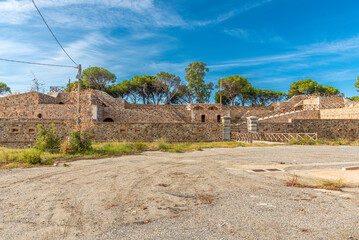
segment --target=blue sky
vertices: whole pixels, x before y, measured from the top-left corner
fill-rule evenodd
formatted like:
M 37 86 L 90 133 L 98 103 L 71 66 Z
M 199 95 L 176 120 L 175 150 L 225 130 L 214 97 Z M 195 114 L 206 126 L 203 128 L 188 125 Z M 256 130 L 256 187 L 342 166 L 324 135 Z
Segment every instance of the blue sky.
M 354 84 L 359 73 L 359 17 L 358 13 L 359 1 L 355 0 L 230 0 L 224 1 L 202 0 L 177 0 L 173 1 L 141 0 L 37 0 L 36 2 L 51 27 L 69 54 L 84 67 L 99 66 L 106 68 L 117 75 L 119 81 L 129 79 L 136 75 L 153 74 L 164 71 L 178 75 L 184 80 L 186 66 L 192 61 L 204 61 L 211 70 L 205 78 L 207 82 L 217 82 L 220 76 L 240 75 L 248 78 L 254 87 L 287 92 L 291 82 L 310 78 L 320 83 L 338 88 L 348 96 L 356 95 Z M 57 44 L 38 15 L 30 0 L 6 0 L 0 2 L 0 58 L 68 65 L 72 64 Z M 9 85 L 13 92 L 24 92 L 29 90 L 31 86 L 32 72 L 48 86 L 65 86 L 69 77 L 74 80 L 77 69 L 43 67 L 4 62 L 0 62 L 0 81 Z

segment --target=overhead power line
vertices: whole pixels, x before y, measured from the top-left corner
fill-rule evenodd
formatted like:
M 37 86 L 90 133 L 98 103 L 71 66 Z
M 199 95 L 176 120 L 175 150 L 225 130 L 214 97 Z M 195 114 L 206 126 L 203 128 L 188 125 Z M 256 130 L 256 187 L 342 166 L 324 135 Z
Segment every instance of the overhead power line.
M 33 5 L 34 5 L 38 12 L 40 16 L 46 25 L 48 29 L 58 44 L 62 49 L 64 52 L 69 58 L 76 66 L 78 65 L 70 56 L 66 51 L 59 41 L 56 37 L 55 35 L 49 26 L 41 13 L 39 9 L 35 3 L 34 0 L 32 0 Z
M 61 65 L 53 64 L 39 63 L 24 61 L 15 60 L 7 59 L 0 58 L 1 61 L 13 62 L 18 63 L 30 64 L 35 65 L 40 65 L 45 66 L 58 67 L 73 68 L 77 68 L 75 69 L 79 68 L 74 66 Z

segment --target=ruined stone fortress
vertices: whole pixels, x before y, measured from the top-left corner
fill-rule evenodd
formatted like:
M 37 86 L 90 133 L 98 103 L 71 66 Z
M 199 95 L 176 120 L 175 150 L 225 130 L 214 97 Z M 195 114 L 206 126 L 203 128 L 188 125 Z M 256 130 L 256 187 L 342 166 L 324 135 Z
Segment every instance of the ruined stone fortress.
M 326 97 L 302 95 L 293 97 L 287 101 L 271 103 L 267 106 L 222 106 L 218 104 L 157 105 L 130 104 L 123 99 L 115 99 L 104 92 L 93 90 L 85 90 L 80 96 L 81 116 L 82 122 L 91 122 L 92 127 L 87 130 L 94 137 L 94 141 L 152 141 L 156 140 L 179 141 L 216 141 L 229 140 L 231 131 L 253 131 L 273 133 L 318 133 L 318 138 L 333 139 L 357 139 L 359 135 L 359 105 L 341 97 Z M 53 123 L 62 139 L 68 136 L 76 122 L 78 107 L 78 92 L 62 92 L 45 94 L 34 92 L 20 94 L 11 95 L 0 98 L 0 145 L 9 147 L 30 146 L 35 142 L 38 124 L 49 125 Z M 255 129 L 251 129 L 247 122 L 248 117 L 254 117 L 259 120 Z

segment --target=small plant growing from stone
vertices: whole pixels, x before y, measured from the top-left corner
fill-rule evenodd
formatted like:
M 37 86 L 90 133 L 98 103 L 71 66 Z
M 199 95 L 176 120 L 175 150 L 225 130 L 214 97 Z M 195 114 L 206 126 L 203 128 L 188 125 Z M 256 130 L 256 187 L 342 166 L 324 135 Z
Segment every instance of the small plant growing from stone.
M 58 152 L 60 149 L 60 139 L 54 127 L 54 124 L 51 124 L 50 127 L 46 127 L 41 124 L 37 126 L 38 128 L 37 140 L 35 145 L 38 150 L 52 152 Z

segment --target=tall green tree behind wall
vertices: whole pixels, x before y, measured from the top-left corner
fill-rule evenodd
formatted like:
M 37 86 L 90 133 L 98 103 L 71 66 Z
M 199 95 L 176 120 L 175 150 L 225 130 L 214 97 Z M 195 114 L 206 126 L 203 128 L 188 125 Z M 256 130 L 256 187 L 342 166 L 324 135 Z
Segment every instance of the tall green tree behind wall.
M 288 94 L 288 96 L 292 97 L 293 96 L 304 94 L 309 95 L 307 94 L 321 93 L 325 93 L 329 95 L 335 95 L 340 93 L 341 92 L 337 89 L 333 87 L 329 86 L 324 86 L 310 79 L 304 79 L 306 80 L 296 81 L 298 82 L 293 82 L 289 89 Z
M 209 72 L 209 68 L 206 65 L 206 63 L 196 61 L 194 62 L 189 64 L 187 68 L 185 69 L 186 73 L 186 74 L 185 78 L 188 83 L 188 87 L 191 92 L 193 92 L 196 97 L 196 101 L 200 103 L 204 103 L 207 102 L 207 104 L 210 100 L 211 93 L 213 89 L 213 83 L 210 83 L 206 84 L 204 80 L 205 75 Z

